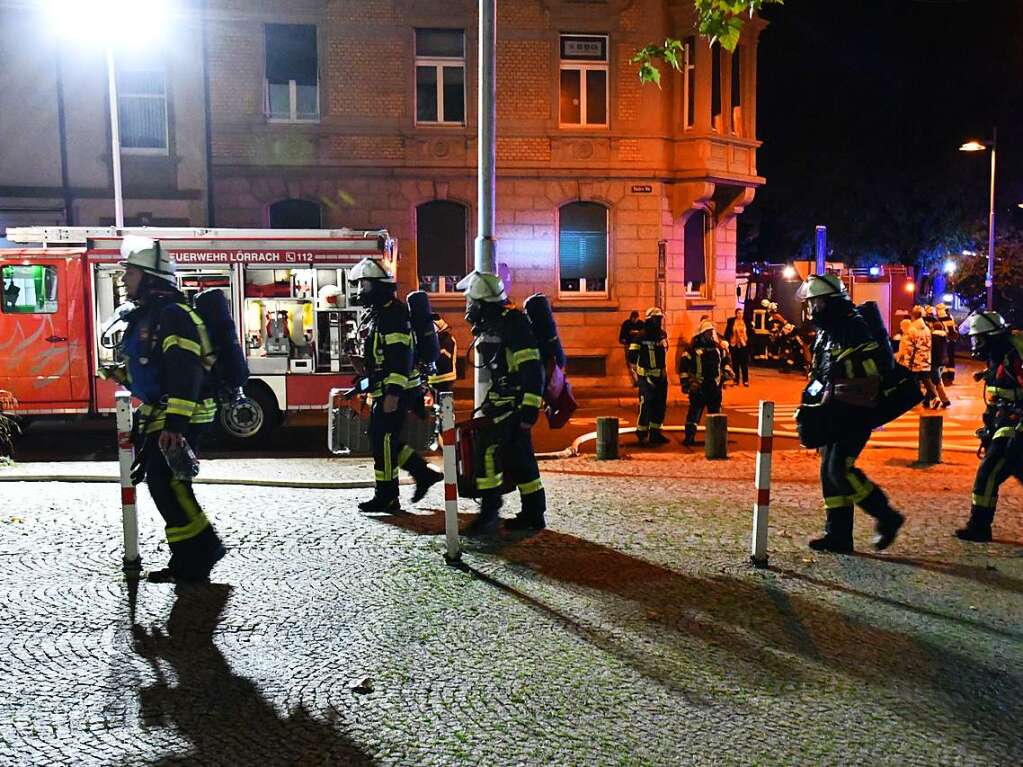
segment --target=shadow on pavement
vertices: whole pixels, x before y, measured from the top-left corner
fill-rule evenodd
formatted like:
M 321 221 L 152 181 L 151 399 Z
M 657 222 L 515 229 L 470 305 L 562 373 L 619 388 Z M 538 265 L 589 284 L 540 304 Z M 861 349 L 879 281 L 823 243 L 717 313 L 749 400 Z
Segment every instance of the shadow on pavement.
M 193 745 L 190 754 L 166 755 L 148 763 L 163 766 L 189 764 L 229 764 L 280 767 L 295 765 L 371 765 L 375 762 L 340 732 L 334 719 L 318 720 L 301 706 L 285 716 L 278 713 L 252 680 L 235 674 L 214 641 L 214 634 L 229 597 L 231 586 L 219 585 L 178 586 L 177 597 L 164 631 L 154 626 L 150 631 L 134 625 L 134 651 L 150 663 L 158 682 L 140 690 L 141 716 L 146 727 L 171 725 Z M 171 668 L 173 675 L 164 674 L 163 663 Z
M 517 567 L 514 582 L 468 567 L 476 576 L 545 615 L 554 616 L 593 643 L 633 666 L 637 671 L 683 691 L 690 700 L 712 702 L 713 690 L 700 686 L 725 682 L 723 693 L 753 687 L 784 695 L 795 687 L 821 685 L 815 665 L 848 676 L 881 696 L 883 708 L 926 720 L 936 729 L 954 728 L 971 747 L 1003 760 L 1010 753 L 1015 764 L 1023 762 L 1023 737 L 1017 725 L 1023 715 L 1023 678 L 1011 670 L 997 669 L 954 649 L 931 640 L 936 632 L 931 626 L 909 634 L 891 628 L 891 612 L 871 621 L 804 594 L 791 593 L 770 582 L 726 576 L 700 577 L 676 572 L 607 547 L 547 529 L 529 538 L 499 538 L 482 550 Z M 552 580 L 583 598 L 605 602 L 599 618 L 584 612 L 584 624 L 544 596 Z M 443 512 L 430 514 L 398 515 L 380 520 L 420 534 L 443 533 Z M 913 615 L 948 620 L 945 616 L 884 599 L 885 607 L 911 611 Z M 539 588 L 525 594 L 523 580 L 534 580 Z M 698 650 L 684 647 L 693 639 L 699 640 Z M 622 608 L 620 599 L 634 606 L 631 610 Z M 579 606 L 566 598 L 567 609 Z
M 1018 594 L 1023 594 L 1023 581 L 1004 574 L 993 568 L 973 566 L 960 563 L 892 556 L 888 555 L 882 556 L 862 551 L 858 556 L 912 567 L 935 573 L 972 580 L 987 586 Z

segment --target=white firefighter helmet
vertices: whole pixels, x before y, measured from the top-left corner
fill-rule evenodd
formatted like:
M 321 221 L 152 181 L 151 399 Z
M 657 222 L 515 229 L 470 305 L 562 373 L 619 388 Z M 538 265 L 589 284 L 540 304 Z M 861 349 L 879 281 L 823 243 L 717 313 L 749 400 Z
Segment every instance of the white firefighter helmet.
M 648 319 L 655 317 L 663 317 L 663 313 L 661 309 L 655 306 L 656 307 L 651 307 L 646 311 L 645 316 Z
M 507 299 L 507 294 L 503 282 L 498 275 L 474 270 L 456 284 L 456 288 L 462 291 L 468 300 L 492 303 L 504 303 Z
M 1007 332 L 1009 328 L 1003 317 L 997 312 L 982 311 L 971 313 L 960 326 L 959 331 L 961 335 L 973 337 L 977 336 Z
M 364 280 L 374 280 L 387 283 L 395 283 L 395 277 L 384 266 L 379 259 L 371 258 L 367 257 L 358 262 L 350 271 L 348 275 L 348 283 L 358 283 Z
M 797 291 L 796 296 L 798 300 L 805 301 L 816 297 L 839 296 L 847 297 L 848 295 L 845 285 L 837 275 L 831 274 L 811 275 L 805 280 Z
M 715 327 L 713 323 L 710 319 L 703 319 L 699 324 L 695 335 L 701 335 L 709 331 L 713 332 L 715 331 Z
M 157 240 L 149 237 L 134 235 L 126 235 L 122 240 L 120 252 L 123 259 L 121 266 L 135 266 L 143 271 L 169 283 L 173 286 L 177 286 L 175 261 L 167 256 Z

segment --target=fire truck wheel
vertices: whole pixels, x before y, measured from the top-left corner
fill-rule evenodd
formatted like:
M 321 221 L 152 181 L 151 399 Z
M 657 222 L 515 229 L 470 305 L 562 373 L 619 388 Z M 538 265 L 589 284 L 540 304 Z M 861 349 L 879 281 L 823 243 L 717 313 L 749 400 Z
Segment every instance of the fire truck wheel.
M 257 384 L 248 384 L 244 389 L 248 399 L 241 405 L 233 409 L 221 407 L 216 421 L 218 433 L 229 442 L 239 445 L 260 445 L 279 425 L 281 420 L 275 397 L 264 386 Z

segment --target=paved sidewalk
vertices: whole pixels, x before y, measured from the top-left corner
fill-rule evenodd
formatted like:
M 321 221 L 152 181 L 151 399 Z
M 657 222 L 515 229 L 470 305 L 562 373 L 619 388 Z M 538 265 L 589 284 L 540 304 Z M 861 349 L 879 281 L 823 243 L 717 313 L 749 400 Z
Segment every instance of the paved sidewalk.
M 119 571 L 119 507 L 116 487 L 102 484 L 6 483 L 0 486 L 0 556 L 6 574 L 0 586 L 0 764 L 35 765 L 847 765 L 1003 765 L 1023 763 L 1023 566 L 1019 487 L 1006 487 L 996 525 L 1000 543 L 971 547 L 949 536 L 964 516 L 975 459 L 955 454 L 942 467 L 913 468 L 907 451 L 868 451 L 862 466 L 909 515 L 904 535 L 882 556 L 816 556 L 804 544 L 822 523 L 814 454 L 799 451 L 777 456 L 769 571 L 746 566 L 752 497 L 752 456 L 745 452 L 711 465 L 698 456 L 646 455 L 609 463 L 581 457 L 542 466 L 551 501 L 550 528 L 537 536 L 468 544 L 464 570 L 443 564 L 441 496 L 435 489 L 412 515 L 373 518 L 353 511 L 365 491 L 200 486 L 198 493 L 231 548 L 210 586 L 181 588 L 141 583 L 134 608 Z M 165 560 L 154 511 L 142 492 L 143 558 L 153 568 Z M 866 552 L 870 527 L 857 517 L 857 545 Z M 298 476 L 298 465 L 281 462 L 279 473 Z

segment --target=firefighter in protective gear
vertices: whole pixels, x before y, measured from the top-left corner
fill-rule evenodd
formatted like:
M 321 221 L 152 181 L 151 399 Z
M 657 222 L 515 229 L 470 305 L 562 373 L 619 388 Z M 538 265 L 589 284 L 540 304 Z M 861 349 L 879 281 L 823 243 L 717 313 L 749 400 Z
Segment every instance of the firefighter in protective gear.
M 432 317 L 437 335 L 440 353 L 435 366 L 435 372 L 428 376 L 428 384 L 436 393 L 451 392 L 457 377 L 456 361 L 457 357 L 457 343 L 452 334 L 449 326 L 439 314 L 434 313 Z
M 686 418 L 684 445 L 694 445 L 697 428 L 705 409 L 710 415 L 721 411 L 723 383 L 734 376 L 729 363 L 727 352 L 716 339 L 714 325 L 708 318 L 700 322 L 690 346 L 684 351 L 679 360 L 679 372 L 682 389 L 689 396 L 689 407 Z
M 216 416 L 216 402 L 209 373 L 215 358 L 204 323 L 177 288 L 175 263 L 165 254 L 158 241 L 145 237 L 125 236 L 121 248 L 127 297 L 137 306 L 124 317 L 127 323 L 120 350 L 125 366 L 107 372 L 123 383 L 142 404 L 136 415 L 136 442 L 139 446 L 133 480 L 146 480 L 151 496 L 165 522 L 166 537 L 171 553 L 168 567 L 148 574 L 150 582 L 203 582 L 227 551 L 195 497 L 190 480 L 176 478 L 162 451 L 197 445 L 201 433 Z
M 639 444 L 663 445 L 670 441 L 661 433 L 666 412 L 668 382 L 665 362 L 667 347 L 667 335 L 663 328 L 663 313 L 658 307 L 651 307 L 646 313 L 642 331 L 628 344 L 627 361 L 635 370 L 639 392 L 639 413 L 636 430 Z
M 891 545 L 904 521 L 904 517 L 891 507 L 884 492 L 870 481 L 854 464 L 869 439 L 871 431 L 864 423 L 863 409 L 877 406 L 880 390 L 881 373 L 892 363 L 873 336 L 869 326 L 851 302 L 845 287 L 836 275 L 811 275 L 798 290 L 797 297 L 804 302 L 811 320 L 819 330 L 814 346 L 810 381 L 803 393 L 803 404 L 829 408 L 844 437 L 821 447 L 821 479 L 826 515 L 825 535 L 809 542 L 813 550 L 846 553 L 853 551 L 853 508 L 856 504 L 875 519 L 874 547 L 880 551 Z
M 544 375 L 538 347 L 529 318 L 509 301 L 503 283 L 497 275 L 474 271 L 458 284 L 467 299 L 466 317 L 475 338 L 477 364 L 489 368 L 491 383 L 481 407 L 482 415 L 493 422 L 478 433 L 475 456 L 476 482 L 481 495 L 481 511 L 466 531 L 468 535 L 491 535 L 496 532 L 502 500 L 503 470 L 509 470 L 516 480 L 521 502 L 521 513 L 505 523 L 508 529 L 541 529 L 545 527 L 546 497 L 532 443 L 531 430 L 537 419 L 542 402 Z
M 376 259 L 365 258 L 352 268 L 347 281 L 358 290 L 352 302 L 367 309 L 364 321 L 366 329 L 363 356 L 369 394 L 372 399 L 369 427 L 375 474 L 375 491 L 372 498 L 357 505 L 360 511 L 368 513 L 397 513 L 401 511 L 398 493 L 398 476 L 400 467 L 409 472 L 416 482 L 412 498 L 414 503 L 422 499 L 430 487 L 442 479 L 443 475 L 429 467 L 423 458 L 401 441 L 399 436 L 410 403 L 420 386 L 419 374 L 414 372 L 413 338 L 409 312 L 406 304 L 396 298 L 397 284 L 392 274 Z
M 964 541 L 987 542 L 992 540 L 992 523 L 997 503 L 998 489 L 1010 475 L 1023 483 L 1023 338 L 1012 333 L 1002 317 L 996 312 L 980 312 L 970 315 L 960 328 L 960 334 L 970 336 L 972 356 L 985 362 L 987 368 L 978 375 L 985 383 L 985 400 L 984 427 L 980 430 L 982 459 L 978 468 L 973 489 L 970 517 L 965 527 L 957 530 L 955 535 Z

